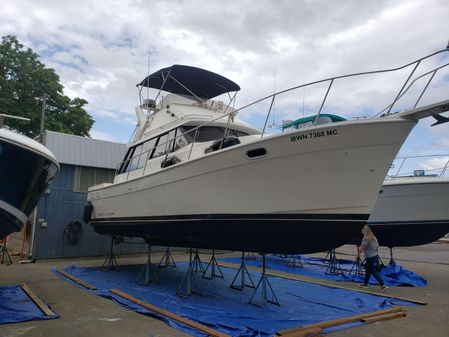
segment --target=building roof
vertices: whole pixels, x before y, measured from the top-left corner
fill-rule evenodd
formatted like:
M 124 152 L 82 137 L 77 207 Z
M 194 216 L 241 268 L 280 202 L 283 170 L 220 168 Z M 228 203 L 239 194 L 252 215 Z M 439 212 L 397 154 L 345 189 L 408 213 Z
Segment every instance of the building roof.
M 124 156 L 126 149 L 125 144 L 118 143 L 89 138 L 67 134 L 51 131 L 46 131 L 45 134 L 44 144 L 48 149 L 54 153 L 60 164 L 67 164 L 71 165 L 93 167 L 115 169 Z

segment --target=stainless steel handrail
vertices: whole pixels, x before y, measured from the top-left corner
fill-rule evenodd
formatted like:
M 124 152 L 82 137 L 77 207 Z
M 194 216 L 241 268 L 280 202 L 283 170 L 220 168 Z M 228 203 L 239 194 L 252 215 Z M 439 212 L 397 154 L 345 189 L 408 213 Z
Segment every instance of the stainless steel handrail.
M 410 161 L 413 159 L 427 158 L 446 157 L 448 158 L 446 162 L 443 167 L 431 169 L 428 169 L 425 171 L 430 172 L 436 172 L 441 171 L 438 175 L 439 177 L 443 177 L 449 165 L 449 154 L 432 154 L 428 155 L 420 155 L 410 156 L 398 157 L 394 159 L 396 160 L 400 160 L 400 164 L 399 167 L 396 172 L 392 177 L 399 176 L 406 176 L 413 175 L 414 172 L 406 172 L 400 173 L 402 168 L 403 168 L 406 161 Z M 392 165 L 391 169 L 393 169 L 395 165 Z

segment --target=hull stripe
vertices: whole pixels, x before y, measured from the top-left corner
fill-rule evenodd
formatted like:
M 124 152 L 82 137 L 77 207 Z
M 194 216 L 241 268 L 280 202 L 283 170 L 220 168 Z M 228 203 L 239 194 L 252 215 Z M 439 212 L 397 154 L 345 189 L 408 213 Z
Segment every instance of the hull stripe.
M 28 216 L 18 209 L 6 202 L 2 200 L 0 200 L 0 208 L 11 214 L 21 221 L 22 223 L 26 223 L 28 218 Z

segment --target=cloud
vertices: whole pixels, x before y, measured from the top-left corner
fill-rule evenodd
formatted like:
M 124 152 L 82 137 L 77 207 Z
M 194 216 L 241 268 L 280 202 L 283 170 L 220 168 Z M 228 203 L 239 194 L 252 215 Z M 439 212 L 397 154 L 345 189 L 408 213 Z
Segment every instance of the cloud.
M 449 156 L 444 156 L 442 157 L 429 159 L 421 163 L 420 164 L 421 167 L 426 170 L 430 170 L 435 171 L 435 170 L 440 171 L 446 167 L 448 167 L 447 166 L 449 162 Z
M 117 132 L 121 140 L 130 136 L 135 126 L 134 106 L 139 103 L 136 86 L 148 73 L 148 50 L 150 46 L 150 72 L 175 63 L 201 67 L 222 74 L 239 83 L 243 90 L 238 94 L 237 107 L 276 91 L 318 79 L 350 73 L 398 66 L 446 46 L 449 27 L 449 2 L 441 0 L 394 2 L 385 0 L 375 1 L 348 0 L 343 2 L 266 0 L 254 1 L 247 0 L 220 2 L 202 0 L 180 1 L 105 1 L 71 0 L 60 2 L 45 0 L 39 2 L 6 0 L 2 2 L 1 33 L 18 35 L 20 41 L 40 54 L 42 62 L 56 70 L 68 96 L 85 98 L 89 103 L 86 110 L 96 119 L 95 131 L 108 135 L 111 119 L 122 126 Z M 401 87 L 399 79 L 385 78 L 358 80 L 349 84 L 342 81 L 334 84 L 325 106 L 325 111 L 337 113 L 348 117 L 374 114 L 390 102 Z M 318 86 L 293 93 L 276 102 L 275 116 L 276 122 L 301 116 L 304 108 L 305 113 L 316 113 L 327 86 Z M 415 130 L 427 137 L 428 142 L 413 138 L 401 152 L 431 151 L 434 147 L 447 148 L 447 138 L 421 123 Z M 423 99 L 422 105 L 447 96 L 448 74 L 443 70 Z M 270 104 L 264 102 L 240 114 L 239 118 L 260 127 Z M 413 100 L 405 96 L 397 108 L 406 107 Z M 400 80 L 407 78 L 406 72 L 400 74 Z M 426 70 L 437 63 L 428 62 Z

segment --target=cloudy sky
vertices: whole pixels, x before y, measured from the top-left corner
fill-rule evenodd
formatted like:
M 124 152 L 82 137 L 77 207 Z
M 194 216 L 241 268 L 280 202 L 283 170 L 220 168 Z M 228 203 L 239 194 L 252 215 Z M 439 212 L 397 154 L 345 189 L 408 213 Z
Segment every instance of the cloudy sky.
M 43 63 L 57 71 L 68 96 L 85 98 L 89 103 L 86 109 L 96 122 L 90 134 L 95 138 L 127 143 L 135 127 L 134 108 L 138 101 L 136 85 L 148 74 L 148 53 L 150 49 L 150 73 L 173 64 L 184 64 L 204 68 L 221 74 L 240 84 L 242 89 L 237 98 L 237 107 L 279 90 L 316 80 L 349 73 L 398 67 L 446 47 L 449 39 L 449 0 L 376 1 L 358 0 L 327 1 L 315 0 L 242 0 L 216 1 L 210 0 L 136 1 L 89 1 L 85 0 L 45 1 L 1 0 L 0 35 L 16 35 L 21 42 L 39 54 Z M 334 112 L 349 118 L 373 115 L 391 102 L 411 68 L 394 76 L 382 76 L 349 82 L 335 83 L 325 107 L 325 112 Z M 400 155 L 449 154 L 449 124 L 430 128 L 431 120 L 422 120 L 401 150 Z M 276 102 L 274 117 L 270 118 L 270 124 L 279 125 L 284 120 L 293 119 L 316 112 L 326 88 L 318 86 L 299 91 Z M 420 104 L 449 98 L 449 71 L 448 67 L 439 71 Z M 261 104 L 240 113 L 239 118 L 259 127 L 263 127 L 263 117 L 268 109 L 268 104 Z M 423 63 L 420 73 L 449 62 L 449 53 L 443 53 Z M 412 91 L 398 103 L 397 109 L 409 108 L 426 81 L 422 79 Z M 441 158 L 421 162 L 427 169 L 439 166 L 446 160 Z

